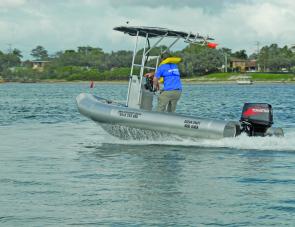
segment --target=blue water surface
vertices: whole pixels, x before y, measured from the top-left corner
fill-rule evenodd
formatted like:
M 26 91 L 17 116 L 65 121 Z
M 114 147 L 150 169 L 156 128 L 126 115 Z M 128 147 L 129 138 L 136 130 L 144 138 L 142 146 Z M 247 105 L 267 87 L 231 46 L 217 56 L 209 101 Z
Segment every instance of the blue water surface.
M 176 112 L 218 119 L 239 120 L 244 102 L 267 102 L 273 105 L 275 126 L 284 128 L 285 138 L 250 138 L 245 136 L 215 140 L 202 140 L 166 138 L 160 141 L 122 141 L 107 134 L 100 126 L 79 114 L 76 107 L 75 98 L 81 92 L 92 92 L 99 96 L 117 100 L 125 100 L 127 89 L 127 84 L 96 84 L 94 90 L 90 91 L 88 83 L 46 84 L 29 84 L 8 83 L 0 85 L 0 226 L 65 226 L 69 225 L 86 226 L 295 226 L 295 91 L 295 84 L 255 84 L 250 86 L 230 85 L 184 85 L 183 93 Z

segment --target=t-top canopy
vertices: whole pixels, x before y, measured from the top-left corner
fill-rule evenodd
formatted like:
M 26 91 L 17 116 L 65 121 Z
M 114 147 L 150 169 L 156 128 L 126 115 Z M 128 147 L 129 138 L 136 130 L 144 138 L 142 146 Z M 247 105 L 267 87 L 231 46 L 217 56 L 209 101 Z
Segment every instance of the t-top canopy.
M 209 40 L 215 40 L 209 37 L 205 37 L 201 36 L 198 34 L 189 33 L 185 32 L 172 30 L 164 28 L 156 27 L 149 27 L 129 26 L 118 26 L 120 27 L 115 27 L 114 30 L 123 32 L 128 34 L 132 36 L 136 36 L 138 32 L 139 37 L 140 36 L 145 37 L 147 33 L 149 38 L 150 38 L 166 36 L 167 37 L 178 37 L 186 39 L 191 41 L 192 40 L 204 39 Z

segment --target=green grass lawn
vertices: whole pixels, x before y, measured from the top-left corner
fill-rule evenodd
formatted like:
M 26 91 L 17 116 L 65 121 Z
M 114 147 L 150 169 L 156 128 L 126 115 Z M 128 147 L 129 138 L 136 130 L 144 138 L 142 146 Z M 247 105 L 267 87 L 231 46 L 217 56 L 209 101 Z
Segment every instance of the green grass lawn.
M 190 78 L 189 80 L 206 81 L 206 80 L 211 81 L 233 81 L 238 80 L 240 76 L 248 76 L 250 80 L 257 81 L 295 81 L 295 75 L 293 74 L 281 74 L 261 73 L 249 73 L 245 74 L 237 73 L 214 73 L 207 75 L 203 76 L 195 77 Z
M 213 74 L 205 75 L 204 78 L 212 79 L 221 80 L 229 80 L 229 78 L 235 75 L 237 75 L 237 73 L 211 73 Z
M 252 74 L 248 74 L 252 77 L 252 80 L 263 80 L 280 81 L 289 80 L 293 80 L 295 79 L 294 74 L 275 74 L 259 73 L 250 73 Z

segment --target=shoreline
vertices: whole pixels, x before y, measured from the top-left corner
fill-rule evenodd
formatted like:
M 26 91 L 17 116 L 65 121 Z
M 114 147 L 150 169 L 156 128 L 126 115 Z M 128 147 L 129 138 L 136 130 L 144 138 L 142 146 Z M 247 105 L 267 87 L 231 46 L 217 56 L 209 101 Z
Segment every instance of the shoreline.
M 41 81 L 24 82 L 20 81 L 16 81 L 10 82 L 0 81 L 0 84 L 14 83 L 25 84 L 55 84 L 53 83 L 60 84 L 90 84 L 90 81 L 76 81 L 56 80 L 39 80 Z M 204 80 L 186 79 L 182 79 L 182 83 L 185 84 L 235 84 L 239 85 L 238 84 L 236 80 Z M 249 84 L 251 85 L 256 84 L 295 84 L 295 81 L 293 80 L 279 81 L 281 80 L 252 80 L 253 84 Z M 128 84 L 129 81 L 118 80 L 111 80 L 109 81 L 93 81 L 95 85 L 96 84 Z M 245 85 L 249 86 L 250 85 L 245 84 Z
M 187 80 L 183 80 L 182 82 L 185 84 L 230 84 L 245 85 L 243 86 L 247 85 L 247 86 L 255 84 L 295 84 L 295 81 L 284 81 L 266 80 L 252 80 L 253 84 L 238 84 L 237 81 L 218 80 L 213 80 L 199 81 L 191 80 L 193 81 Z

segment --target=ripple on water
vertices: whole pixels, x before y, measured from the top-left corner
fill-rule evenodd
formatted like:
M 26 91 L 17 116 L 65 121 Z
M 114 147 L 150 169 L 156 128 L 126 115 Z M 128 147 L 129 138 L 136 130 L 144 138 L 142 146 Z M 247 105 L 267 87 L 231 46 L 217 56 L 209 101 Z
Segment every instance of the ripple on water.
M 171 136 L 142 140 L 121 140 L 108 135 L 101 127 L 80 115 L 75 105 L 75 96 L 80 93 L 89 91 L 87 84 L 2 84 L 0 93 L 0 225 L 9 226 L 46 226 L 83 225 L 106 226 L 235 226 L 292 226 L 295 222 L 294 207 L 295 181 L 294 177 L 295 159 L 294 147 L 295 123 L 293 116 L 295 104 L 294 85 L 257 85 L 244 87 L 232 85 L 186 85 L 177 109 L 181 113 L 190 113 L 198 116 L 222 119 L 239 119 L 243 102 L 269 102 L 273 105 L 276 124 L 285 128 L 285 138 L 251 138 L 243 136 L 218 140 L 201 140 L 186 138 L 175 138 Z M 97 85 L 93 92 L 119 100 L 124 99 L 127 85 Z

